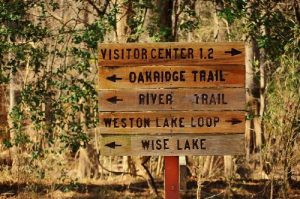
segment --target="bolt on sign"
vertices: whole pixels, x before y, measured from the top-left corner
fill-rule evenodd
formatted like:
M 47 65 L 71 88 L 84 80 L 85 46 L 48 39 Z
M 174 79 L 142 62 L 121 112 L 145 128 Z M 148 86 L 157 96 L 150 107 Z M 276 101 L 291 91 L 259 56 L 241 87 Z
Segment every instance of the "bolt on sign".
M 101 135 L 100 148 L 102 155 L 171 155 L 175 156 L 184 155 L 236 155 L 244 153 L 245 107 L 245 61 L 244 44 L 240 42 L 220 43 L 183 43 L 153 43 L 101 44 L 99 51 L 99 98 L 100 120 L 99 131 Z

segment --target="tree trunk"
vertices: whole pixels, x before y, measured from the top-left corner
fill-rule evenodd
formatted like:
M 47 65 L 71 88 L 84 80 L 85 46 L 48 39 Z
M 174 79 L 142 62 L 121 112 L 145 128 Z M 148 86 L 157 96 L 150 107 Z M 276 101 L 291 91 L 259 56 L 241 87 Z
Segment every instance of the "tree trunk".
M 165 42 L 170 42 L 175 41 L 174 34 L 173 36 L 172 22 L 173 4 L 173 0 L 157 0 L 157 12 L 158 22 L 157 27 L 158 25 L 158 30 L 160 33 L 160 41 Z
M 263 169 L 263 161 L 262 157 L 261 150 L 263 143 L 263 123 L 262 123 L 265 110 L 265 76 L 266 56 L 266 49 L 262 48 L 261 48 L 259 52 L 260 54 L 259 60 L 260 66 L 260 90 L 259 88 L 260 97 L 259 106 L 257 107 L 258 111 L 257 109 L 258 116 L 254 118 L 256 119 L 254 121 L 256 144 L 256 152 L 259 153 L 259 159 L 260 165 L 259 163 L 259 168 L 262 173 Z M 267 31 L 265 25 L 261 25 L 260 29 L 261 27 L 262 36 L 266 36 L 267 35 Z
M 225 41 L 226 39 L 226 33 L 225 28 L 223 22 L 218 16 L 218 12 L 222 11 L 224 8 L 224 6 L 222 0 L 216 0 L 215 3 L 214 21 L 214 39 L 216 42 Z
M 100 161 L 99 160 L 99 154 L 95 148 L 93 143 L 98 141 L 96 140 L 91 139 L 91 143 L 86 143 L 86 145 L 85 146 L 82 142 L 78 152 L 79 153 L 78 162 L 78 176 L 80 179 L 87 178 L 91 178 L 98 179 L 100 175 L 99 174 Z M 85 134 L 88 134 L 89 137 L 93 137 L 92 136 L 86 125 L 85 126 L 86 120 L 85 113 L 84 112 L 80 113 L 80 121 L 82 124 L 82 129 Z M 82 104 L 87 103 L 86 101 L 81 101 L 78 103 Z
M 81 145 L 77 153 L 78 159 L 78 161 L 77 174 L 80 179 L 88 178 L 92 178 L 97 179 L 100 177 L 99 168 L 100 168 L 99 151 L 96 143 L 98 142 L 97 137 L 95 134 L 93 137 L 93 133 L 97 134 L 95 133 L 97 132 L 90 131 L 85 124 L 86 124 L 86 120 L 85 111 L 84 109 L 80 114 L 80 121 L 82 124 L 82 130 L 87 136 L 92 138 L 90 142 L 88 143 L 81 143 Z M 84 4 L 84 11 L 83 15 L 84 23 L 85 25 L 89 24 L 89 14 L 90 6 L 92 6 L 88 4 Z M 88 104 L 88 101 L 84 100 L 82 100 L 78 103 L 83 104 Z M 66 4 L 65 0 L 62 0 L 61 3 L 62 5 Z M 63 11 L 62 14 L 62 18 L 64 21 L 65 16 Z
M 15 93 L 16 88 L 15 87 L 15 83 L 13 75 L 11 73 L 11 77 L 9 85 L 9 113 L 11 113 L 16 104 L 16 97 Z M 17 146 L 13 144 L 13 145 L 10 149 L 10 153 L 12 161 L 12 169 L 13 171 L 17 171 L 18 164 L 18 160 L 17 153 L 18 153 Z M 10 138 L 12 143 L 14 143 L 16 137 L 15 132 L 13 129 L 13 125 L 12 118 L 11 119 L 9 115 L 8 118 L 8 123 L 10 131 Z
M 250 38 L 246 41 L 245 52 L 245 56 L 246 64 L 245 62 L 246 72 L 246 102 L 249 106 L 248 108 L 251 115 L 252 106 L 254 101 L 254 98 L 252 92 L 254 88 L 254 83 L 253 79 L 254 77 L 253 73 L 253 68 L 252 64 L 254 60 L 254 49 L 255 44 L 254 39 Z M 251 149 L 252 135 L 253 130 L 252 125 L 252 121 L 250 117 L 246 122 L 245 136 L 246 138 L 246 161 L 249 162 L 250 158 Z
M 245 43 L 246 43 L 245 50 L 245 56 L 246 78 L 246 85 L 245 83 L 246 91 L 246 102 L 249 114 L 248 118 L 246 121 L 246 128 L 245 132 L 246 142 L 246 161 L 249 162 L 250 160 L 250 155 L 254 150 L 254 146 L 257 144 L 253 137 L 254 137 L 255 131 L 252 129 L 259 128 L 260 128 L 260 123 L 259 125 L 257 121 L 254 122 L 255 115 L 257 115 L 257 110 L 258 102 L 257 98 L 258 96 L 257 92 L 258 88 L 255 81 L 253 80 L 255 79 L 254 75 L 253 64 L 258 53 L 257 51 L 257 47 L 255 39 L 251 36 L 245 35 L 247 39 Z M 247 4 L 248 9 L 247 10 L 247 14 L 249 17 L 253 15 L 253 2 L 249 1 Z

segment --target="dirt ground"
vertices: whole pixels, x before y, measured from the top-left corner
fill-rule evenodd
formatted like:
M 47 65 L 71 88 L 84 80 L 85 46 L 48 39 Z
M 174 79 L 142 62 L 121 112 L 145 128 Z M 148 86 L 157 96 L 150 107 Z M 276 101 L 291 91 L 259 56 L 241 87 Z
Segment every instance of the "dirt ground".
M 87 183 L 55 184 L 22 183 L 2 182 L 0 184 L 0 198 L 46 198 L 67 198 L 90 199 L 97 198 L 104 199 L 135 198 L 143 198 L 147 199 L 156 198 L 163 198 L 163 181 L 156 181 L 157 184 L 159 195 L 157 196 L 149 190 L 146 181 L 137 181 L 129 183 L 128 182 L 116 182 L 106 181 L 102 182 L 98 181 L 99 182 Z M 236 199 L 257 198 L 257 199 L 270 198 L 270 181 L 235 181 L 230 184 L 226 183 L 223 181 L 203 181 L 201 188 L 201 198 L 232 198 Z M 181 191 L 181 199 L 189 199 L 196 198 L 197 186 L 197 182 L 193 181 L 189 181 L 187 184 L 187 191 Z M 300 199 L 300 182 L 293 182 L 289 189 L 289 194 L 288 198 Z M 281 182 L 276 182 L 273 190 L 274 196 L 273 198 L 282 198 L 281 192 L 278 185 Z

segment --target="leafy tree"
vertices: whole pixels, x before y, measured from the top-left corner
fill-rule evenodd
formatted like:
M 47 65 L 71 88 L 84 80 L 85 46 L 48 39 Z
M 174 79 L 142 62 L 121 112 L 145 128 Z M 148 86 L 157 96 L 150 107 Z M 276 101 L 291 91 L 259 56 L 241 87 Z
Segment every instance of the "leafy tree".
M 34 157 L 41 156 L 45 153 L 45 148 L 55 145 L 59 142 L 62 150 L 67 149 L 76 152 L 80 146 L 86 145 L 90 141 L 89 129 L 95 128 L 97 121 L 97 94 L 95 86 L 97 75 L 96 68 L 97 49 L 99 42 L 103 41 L 106 30 L 109 26 L 106 17 L 100 16 L 89 23 L 82 23 L 80 18 L 73 18 L 68 21 L 56 14 L 64 8 L 54 1 L 31 1 L 15 0 L 13 1 L 1 1 L 0 6 L 1 37 L 0 52 L 1 63 L 0 74 L 1 84 L 11 85 L 10 90 L 20 90 L 13 97 L 18 99 L 11 109 L 10 116 L 11 121 L 10 130 L 12 139 L 5 141 L 6 146 L 22 146 L 33 150 Z M 79 6 L 84 7 L 85 3 L 77 2 Z

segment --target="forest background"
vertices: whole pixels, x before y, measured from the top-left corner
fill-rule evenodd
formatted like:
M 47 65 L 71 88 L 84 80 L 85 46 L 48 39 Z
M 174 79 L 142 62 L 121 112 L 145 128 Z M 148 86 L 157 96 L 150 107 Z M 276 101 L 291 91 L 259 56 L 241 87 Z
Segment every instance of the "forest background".
M 56 198 L 59 191 L 60 197 L 70 197 L 69 193 L 82 198 L 131 197 L 162 197 L 163 157 L 112 157 L 102 156 L 98 148 L 99 136 L 96 128 L 98 123 L 97 88 L 97 59 L 98 49 L 101 43 L 150 42 L 178 41 L 193 42 L 244 41 L 246 54 L 246 86 L 247 112 L 245 137 L 246 143 L 245 156 L 190 156 L 182 169 L 186 169 L 188 189 L 183 193 L 183 197 L 192 198 L 219 197 L 290 198 L 299 196 L 300 166 L 299 136 L 300 128 L 300 96 L 299 31 L 300 17 L 299 2 L 295 0 L 159 0 L 152 1 L 147 0 L 0 0 L 0 103 L 0 124 L 1 128 L 0 141 L 0 197 L 38 197 L 42 195 Z M 150 190 L 140 193 L 137 187 L 134 192 L 129 186 L 139 181 L 146 181 Z M 120 184 L 125 185 L 112 190 L 102 184 Z M 216 190 L 208 189 L 213 186 Z

